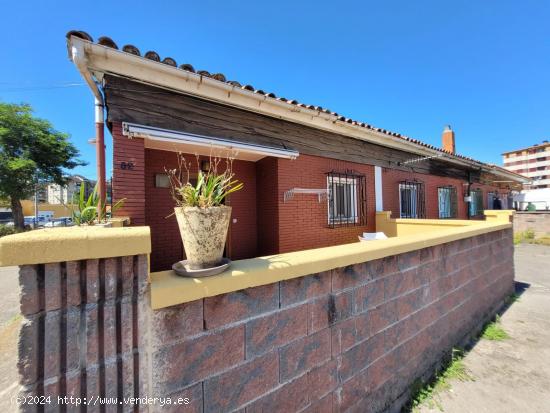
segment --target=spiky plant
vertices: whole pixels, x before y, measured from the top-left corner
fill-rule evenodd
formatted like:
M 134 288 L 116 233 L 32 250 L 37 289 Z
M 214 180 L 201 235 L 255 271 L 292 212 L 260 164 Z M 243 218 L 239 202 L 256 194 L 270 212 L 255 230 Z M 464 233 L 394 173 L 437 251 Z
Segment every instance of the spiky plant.
M 219 157 L 210 158 L 208 171 L 202 171 L 199 166 L 200 165 L 198 156 L 196 157 L 197 161 L 198 171 L 196 184 L 193 184 L 190 179 L 190 165 L 182 154 L 178 152 L 178 167 L 175 169 L 166 169 L 170 182 L 171 194 L 178 207 L 196 207 L 203 208 L 216 207 L 222 205 L 227 196 L 243 188 L 243 183 L 234 178 L 234 174 L 232 168 L 233 158 L 228 157 L 223 159 Z M 222 160 L 225 160 L 225 166 L 224 170 L 220 170 L 222 165 Z

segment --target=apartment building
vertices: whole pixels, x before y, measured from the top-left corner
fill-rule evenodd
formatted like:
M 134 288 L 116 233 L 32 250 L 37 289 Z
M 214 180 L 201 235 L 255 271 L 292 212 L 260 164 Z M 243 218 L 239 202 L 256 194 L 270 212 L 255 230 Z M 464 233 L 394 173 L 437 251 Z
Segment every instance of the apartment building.
M 528 189 L 533 189 L 550 188 L 550 144 L 548 140 L 544 140 L 542 143 L 513 151 L 503 153 L 503 162 L 504 168 L 523 175 L 531 179 L 531 183 L 525 187 Z
M 95 182 L 79 175 L 74 175 L 69 177 L 66 185 L 53 184 L 48 184 L 45 190 L 47 196 L 44 202 L 47 202 L 51 204 L 70 204 L 74 198 L 74 196 L 80 192 L 80 186 L 84 183 L 86 186 L 86 198 L 93 191 Z

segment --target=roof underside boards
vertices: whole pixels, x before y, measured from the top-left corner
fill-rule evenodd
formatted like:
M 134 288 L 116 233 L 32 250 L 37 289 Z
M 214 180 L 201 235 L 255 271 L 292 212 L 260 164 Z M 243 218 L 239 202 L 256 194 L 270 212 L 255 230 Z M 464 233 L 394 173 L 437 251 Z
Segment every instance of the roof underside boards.
M 346 136 L 251 112 L 171 91 L 161 89 L 127 79 L 105 74 L 104 81 L 105 97 L 108 109 L 108 122 L 129 122 L 191 134 L 215 137 L 249 144 L 253 144 L 285 150 L 295 150 L 302 154 L 326 157 L 363 164 L 367 164 L 413 172 L 446 176 L 464 180 L 468 179 L 468 169 L 447 163 L 436 157 L 420 162 L 406 163 L 411 160 L 418 159 L 418 155 L 408 152 L 397 150 Z M 473 176 L 479 176 L 479 169 L 470 169 Z

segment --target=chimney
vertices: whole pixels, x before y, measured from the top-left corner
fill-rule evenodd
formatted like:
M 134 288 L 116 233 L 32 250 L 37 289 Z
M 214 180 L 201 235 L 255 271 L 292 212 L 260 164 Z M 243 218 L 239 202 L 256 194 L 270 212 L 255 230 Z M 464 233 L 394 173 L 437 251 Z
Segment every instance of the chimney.
M 442 149 L 446 151 L 454 154 L 456 149 L 455 144 L 455 135 L 453 130 L 452 130 L 450 125 L 446 125 L 443 132 L 442 137 Z

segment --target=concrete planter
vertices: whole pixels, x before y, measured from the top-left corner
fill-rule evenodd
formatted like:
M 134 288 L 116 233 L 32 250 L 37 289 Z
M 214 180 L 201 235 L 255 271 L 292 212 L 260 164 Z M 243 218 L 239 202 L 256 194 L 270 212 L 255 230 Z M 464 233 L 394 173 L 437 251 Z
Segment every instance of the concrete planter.
M 220 206 L 216 207 L 203 208 L 193 207 L 178 207 L 174 208 L 188 263 L 190 269 L 204 269 L 213 267 L 219 265 L 222 260 L 229 224 L 231 213 L 231 207 L 225 206 Z

